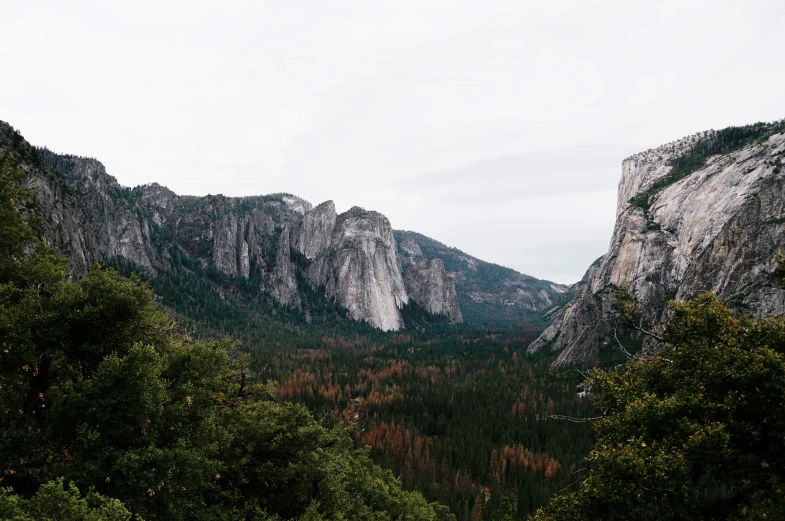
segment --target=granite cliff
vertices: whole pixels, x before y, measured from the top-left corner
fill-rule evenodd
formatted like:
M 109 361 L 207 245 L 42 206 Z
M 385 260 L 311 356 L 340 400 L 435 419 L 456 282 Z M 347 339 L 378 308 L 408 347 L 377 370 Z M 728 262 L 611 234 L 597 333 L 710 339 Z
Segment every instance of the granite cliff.
M 223 299 L 228 297 L 226 284 L 253 294 L 255 300 L 262 294 L 281 307 L 300 310 L 309 321 L 315 293 L 335 301 L 352 318 L 387 331 L 404 327 L 401 309 L 411 298 L 428 312 L 447 315 L 453 323 L 466 318 L 465 307 L 473 323 L 521 321 L 558 301 L 567 288 L 487 263 L 413 232 L 393 231 L 386 216 L 356 207 L 339 215 L 332 200 L 315 206 L 289 193 L 242 197 L 180 195 L 156 183 L 129 188 L 118 183 L 97 159 L 60 154 L 30 145 L 11 126 L 0 121 L 0 156 L 11 151 L 27 174 L 24 184 L 35 193 L 41 238 L 69 257 L 68 271 L 76 278 L 84 277 L 93 262 L 105 262 L 126 271 L 139 270 L 155 280 L 197 281 L 210 287 Z M 425 261 L 427 257 L 439 258 L 439 262 Z
M 459 323 L 463 321 L 456 292 L 454 276 L 447 273 L 442 260 L 432 257 L 420 261 L 410 266 L 404 274 L 404 284 L 409 297 L 428 312 L 437 315 L 446 315 L 452 323 Z
M 336 298 L 339 303 L 348 309 L 351 316 L 357 320 L 364 320 L 381 330 L 395 330 L 405 326 L 399 309 L 409 301 L 403 282 L 399 263 L 396 254 L 396 244 L 389 221 L 384 215 L 357 207 L 353 207 L 335 218 L 330 242 L 316 258 L 308 271 L 310 279 L 320 286 L 325 286 L 328 296 Z M 321 213 L 329 214 L 330 206 Z M 320 218 L 314 218 L 314 222 L 323 222 Z
M 305 213 L 297 226 L 292 232 L 291 241 L 291 246 L 310 260 L 314 259 L 330 247 L 337 218 L 336 210 L 333 201 L 326 201 L 312 210 Z
M 529 348 L 530 352 L 548 348 L 559 352 L 555 365 L 588 363 L 595 359 L 602 348 L 612 348 L 611 340 L 615 326 L 612 312 L 613 288 L 625 287 L 642 306 L 644 326 L 657 328 L 667 316 L 667 300 L 687 299 L 711 290 L 738 311 L 756 316 L 785 312 L 785 288 L 773 283 L 771 276 L 777 265 L 776 257 L 785 247 L 785 125 L 779 122 L 703 132 L 624 159 L 619 185 L 616 223 L 607 253 L 590 267 L 582 281 L 576 286 L 573 299 L 556 314 L 554 322 Z

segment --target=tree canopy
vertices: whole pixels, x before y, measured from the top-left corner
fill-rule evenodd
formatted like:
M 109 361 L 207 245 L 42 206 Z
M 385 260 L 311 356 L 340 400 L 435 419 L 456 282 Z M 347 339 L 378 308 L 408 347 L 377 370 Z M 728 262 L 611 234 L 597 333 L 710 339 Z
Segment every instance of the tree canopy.
M 132 514 L 148 519 L 230 520 L 245 519 L 362 520 L 432 520 L 452 518 L 446 508 L 426 501 L 419 493 L 404 491 L 392 473 L 374 465 L 366 450 L 357 450 L 344 428 L 322 426 L 303 405 L 277 400 L 276 383 L 259 381 L 249 370 L 247 358 L 230 341 L 194 341 L 178 331 L 177 323 L 157 305 L 150 289 L 135 278 L 127 279 L 97 264 L 83 281 L 72 281 L 65 270 L 65 260 L 44 244 L 35 241 L 29 211 L 30 194 L 19 186 L 24 174 L 10 151 L 0 161 L 0 382 L 0 511 L 4 519 L 129 519 Z
M 593 423 L 597 441 L 586 462 L 586 473 L 574 492 L 558 497 L 534 516 L 537 521 L 576 520 L 681 520 L 780 519 L 785 516 L 785 353 L 785 319 L 780 317 L 755 320 L 734 314 L 711 293 L 691 301 L 670 303 L 671 317 L 663 332 L 664 348 L 645 360 L 631 360 L 624 368 L 592 372 L 587 384 L 603 416 Z

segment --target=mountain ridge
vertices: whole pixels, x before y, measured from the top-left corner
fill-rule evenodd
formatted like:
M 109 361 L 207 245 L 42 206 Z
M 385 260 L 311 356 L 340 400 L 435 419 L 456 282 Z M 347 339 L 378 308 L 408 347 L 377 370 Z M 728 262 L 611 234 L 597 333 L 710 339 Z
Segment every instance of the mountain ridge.
M 43 240 L 56 247 L 69 258 L 69 271 L 78 278 L 85 276 L 92 262 L 120 262 L 153 277 L 171 277 L 198 264 L 204 274 L 213 270 L 224 277 L 244 279 L 286 308 L 305 307 L 303 291 L 319 290 L 349 311 L 351 317 L 385 330 L 405 327 L 400 309 L 410 299 L 403 281 L 404 270 L 414 262 L 399 262 L 396 235 L 385 216 L 356 207 L 338 215 L 331 200 L 316 206 L 290 193 L 236 197 L 179 195 L 156 182 L 127 188 L 119 183 L 97 159 L 64 154 L 30 146 L 12 126 L 0 122 L 0 150 L 23 149 L 28 187 L 34 190 L 41 214 Z M 462 321 L 458 298 L 468 299 L 454 288 L 455 278 L 444 273 L 436 286 L 446 288 L 441 293 L 409 286 L 423 310 L 445 310 L 453 323 Z M 527 316 L 564 287 L 548 283 L 543 285 L 545 297 L 519 314 Z M 410 277 L 410 284 L 426 283 L 426 279 Z M 491 264 L 467 256 L 483 266 Z M 518 274 L 531 283 L 538 280 Z M 304 308 L 306 318 L 314 313 Z
M 395 230 L 399 253 L 404 268 L 424 258 L 435 257 L 443 261 L 446 272 L 454 276 L 460 307 L 464 317 L 471 322 L 505 324 L 514 324 L 533 319 L 535 315 L 559 302 L 567 292 L 571 286 L 538 279 L 497 264 L 481 260 L 458 249 L 444 244 L 418 232 L 403 230 Z

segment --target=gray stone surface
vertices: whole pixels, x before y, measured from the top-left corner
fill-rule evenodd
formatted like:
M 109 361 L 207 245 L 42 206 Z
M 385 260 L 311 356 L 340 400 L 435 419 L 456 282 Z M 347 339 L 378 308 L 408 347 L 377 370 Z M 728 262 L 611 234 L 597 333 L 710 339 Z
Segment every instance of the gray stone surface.
M 441 260 L 437 258 L 432 257 L 420 261 L 410 266 L 404 274 L 404 284 L 409 297 L 428 312 L 434 314 L 447 315 L 453 323 L 459 323 L 463 321 L 457 297 L 454 276 L 447 273 Z
M 681 153 L 696 140 L 694 136 L 628 158 L 623 162 L 616 223 L 608 252 L 597 266 L 592 266 L 569 304 L 560 311 L 553 324 L 528 350 L 535 351 L 547 347 L 561 352 L 554 365 L 588 362 L 595 357 L 600 346 L 610 342 L 611 327 L 608 320 L 612 298 L 608 290 L 615 286 L 626 286 L 644 309 L 644 321 L 651 327 L 658 327 L 667 316 L 666 302 L 671 299 L 686 299 L 711 290 L 738 311 L 757 316 L 785 312 L 785 289 L 772 284 L 770 276 L 776 265 L 775 256 L 785 248 L 785 168 L 776 166 L 785 160 L 785 134 L 781 133 L 730 154 L 711 157 L 706 166 L 660 191 L 651 201 L 648 217 L 626 201 L 670 170 L 667 161 L 675 154 Z
M 569 286 L 538 279 L 515 271 L 511 269 L 484 261 L 416 232 L 399 230 L 395 230 L 394 234 L 398 245 L 398 254 L 404 269 L 429 257 L 441 259 L 448 274 L 454 277 L 457 297 L 464 320 L 475 323 L 492 322 L 522 323 L 535 314 L 554 305 L 562 299 Z
M 275 267 L 274 267 L 268 282 L 271 293 L 276 300 L 283 305 L 288 306 L 299 306 L 300 302 L 297 291 L 297 287 L 295 275 L 295 267 L 291 261 L 289 240 L 290 232 L 289 224 L 285 224 L 279 236 L 275 262 Z
M 121 186 L 96 159 L 57 154 L 41 149 L 41 164 L 29 159 L 24 165 L 28 172 L 26 185 L 34 190 L 40 206 L 42 237 L 69 257 L 69 270 L 76 278 L 85 276 L 92 261 L 125 262 L 153 276 L 164 276 L 174 268 L 172 252 L 206 269 L 213 269 L 229 277 L 253 279 L 277 301 L 286 306 L 299 306 L 296 273 L 302 269 L 313 286 L 323 286 L 328 295 L 350 310 L 351 316 L 383 329 L 398 329 L 404 326 L 399 309 L 408 299 L 402 276 L 396 239 L 385 216 L 356 208 L 338 216 L 331 200 L 313 208 L 308 202 L 290 194 L 232 198 L 220 195 L 182 196 L 156 183 L 129 188 Z M 567 287 L 544 282 L 482 261 L 440 244 L 453 255 L 431 255 L 443 259 L 448 276 L 455 279 L 458 297 L 479 305 L 489 303 L 489 310 L 534 312 L 550 305 Z M 438 244 L 416 233 L 402 244 L 407 266 L 423 259 L 422 239 Z M 25 141 L 16 138 L 12 127 L 0 121 L 0 150 L 14 146 L 25 147 L 28 157 L 34 157 L 33 148 Z M 452 302 L 437 309 L 449 308 L 452 317 L 459 317 L 462 310 Z M 499 279 L 498 287 L 488 288 L 485 278 Z
M 310 211 L 304 214 L 298 225 L 292 232 L 292 247 L 303 254 L 308 259 L 313 260 L 330 246 L 337 216 L 333 201 L 326 201 Z
M 351 316 L 357 320 L 364 320 L 373 326 L 385 330 L 396 330 L 405 327 L 399 308 L 408 301 L 396 252 L 396 246 L 389 220 L 381 214 L 354 207 L 337 217 L 329 248 L 317 258 L 309 269 L 309 276 L 325 287 L 328 294 L 349 310 Z

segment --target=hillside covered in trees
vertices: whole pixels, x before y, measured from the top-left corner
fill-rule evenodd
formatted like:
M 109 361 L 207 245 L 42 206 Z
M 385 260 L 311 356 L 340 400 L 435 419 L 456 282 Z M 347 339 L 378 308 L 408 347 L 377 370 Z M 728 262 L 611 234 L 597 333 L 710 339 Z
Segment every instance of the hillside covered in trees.
M 0 422 L 0 516 L 4 519 L 46 519 L 54 513 L 74 519 L 130 519 L 132 514 L 145 519 L 451 519 L 447 508 L 427 501 L 418 493 L 404 491 L 394 476 L 373 463 L 365 449 L 355 449 L 348 430 L 316 421 L 304 406 L 280 399 L 276 385 L 255 379 L 248 368 L 248 358 L 227 341 L 198 341 L 181 332 L 177 323 L 155 303 L 152 292 L 135 278 L 129 280 L 96 265 L 85 279 L 75 282 L 65 273 L 66 260 L 35 239 L 29 211 L 30 194 L 19 186 L 25 174 L 13 153 L 6 153 L 0 163 L 0 295 L 0 404 L 3 413 Z

